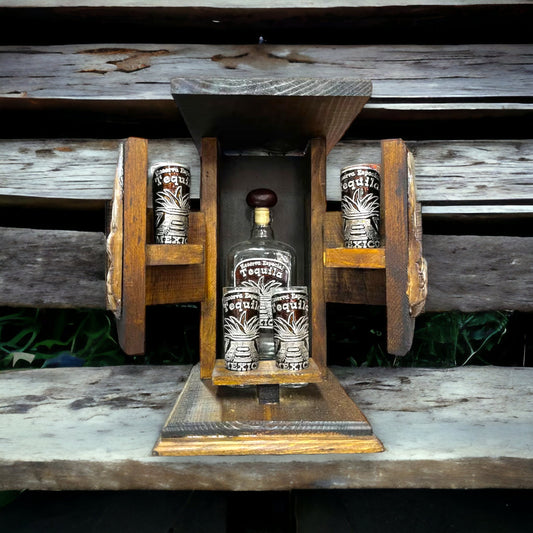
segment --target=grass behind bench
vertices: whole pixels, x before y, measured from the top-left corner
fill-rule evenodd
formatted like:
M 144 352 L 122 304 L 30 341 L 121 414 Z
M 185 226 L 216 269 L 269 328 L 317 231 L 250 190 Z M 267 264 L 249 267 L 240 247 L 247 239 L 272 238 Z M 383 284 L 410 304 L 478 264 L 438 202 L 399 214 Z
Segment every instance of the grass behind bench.
M 198 332 L 199 310 L 196 305 L 176 305 L 149 308 L 147 312 L 147 348 L 145 356 L 127 357 L 118 345 L 114 320 L 111 314 L 103 310 L 0 308 L 0 369 L 31 367 L 35 368 L 61 366 L 102 366 L 128 364 L 192 364 L 198 361 Z M 364 306 L 328 305 L 328 362 L 332 365 L 357 366 L 380 366 L 449 367 L 467 364 L 489 364 L 515 366 L 531 366 L 531 341 L 528 334 L 532 321 L 529 314 L 497 311 L 474 313 L 453 312 L 424 314 L 417 319 L 413 348 L 404 358 L 395 358 L 386 353 L 386 326 L 384 308 Z

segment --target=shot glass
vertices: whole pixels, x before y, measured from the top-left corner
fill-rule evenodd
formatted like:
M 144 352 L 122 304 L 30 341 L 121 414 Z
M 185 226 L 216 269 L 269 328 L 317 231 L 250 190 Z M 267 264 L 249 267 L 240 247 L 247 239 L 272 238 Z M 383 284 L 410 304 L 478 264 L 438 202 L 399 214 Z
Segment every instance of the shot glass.
M 259 358 L 257 347 L 257 340 L 259 336 L 259 318 L 260 300 L 259 289 L 250 287 L 223 287 L 222 303 L 224 350 L 225 367 L 229 370 L 236 371 L 248 371 L 257 369 Z
M 276 363 L 278 368 L 291 371 L 296 371 L 308 368 L 309 364 L 309 331 L 308 292 L 306 286 L 294 286 L 274 289 L 272 296 L 273 329 L 276 348 Z
M 190 203 L 190 168 L 180 163 L 171 162 L 157 163 L 152 168 L 152 187 L 154 218 L 154 234 L 156 244 L 186 244 L 188 239 Z
M 380 248 L 380 165 L 374 164 L 348 166 L 342 169 L 340 178 L 341 184 L 341 198 L 343 225 L 344 248 Z

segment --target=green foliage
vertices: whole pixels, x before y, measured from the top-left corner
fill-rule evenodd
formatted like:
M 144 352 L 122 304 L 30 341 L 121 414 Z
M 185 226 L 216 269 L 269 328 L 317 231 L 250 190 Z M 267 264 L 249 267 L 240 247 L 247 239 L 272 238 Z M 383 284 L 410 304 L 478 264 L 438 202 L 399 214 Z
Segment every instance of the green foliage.
M 199 325 L 199 308 L 195 305 L 155 306 L 147 309 L 147 328 L 146 355 L 128 358 L 118 345 L 113 316 L 102 310 L 22 309 L 0 308 L 0 369 L 31 367 L 36 368 L 55 366 L 98 366 L 128 364 L 190 364 L 198 361 Z M 386 353 L 386 320 L 384 307 L 329 305 L 328 310 L 328 363 L 357 366 L 403 366 L 448 367 L 466 364 L 505 364 L 504 358 L 509 357 L 501 347 L 510 337 L 506 333 L 512 314 L 507 312 L 464 313 L 460 312 L 425 314 L 417 319 L 413 347 L 405 357 L 395 358 Z M 525 338 L 527 325 L 524 320 L 523 334 L 514 332 L 512 336 L 518 339 Z M 521 348 L 513 345 L 508 352 L 519 353 Z M 495 355 L 499 351 L 499 360 Z
M 52 366 L 96 366 L 124 364 L 124 355 L 119 348 L 110 318 L 105 312 L 90 310 L 10 309 L 8 313 L 0 314 L 0 369 L 27 366 L 35 367 Z
M 114 318 L 107 311 L 99 310 L 0 308 L 0 369 L 32 367 L 36 368 L 60 366 L 104 366 L 128 364 L 188 364 L 198 361 L 198 338 L 199 308 L 194 305 L 176 305 L 174 306 L 159 306 L 147 309 L 147 334 L 145 355 L 134 357 L 125 356 L 118 344 Z
M 425 314 L 417 319 L 412 349 L 405 356 L 395 358 L 386 353 L 386 320 L 384 308 L 372 307 L 361 307 L 331 306 L 328 318 L 328 359 L 333 364 L 348 364 L 354 366 L 382 366 L 449 367 L 468 364 L 492 364 L 492 354 L 505 335 L 511 313 L 496 311 L 473 313 L 454 312 Z
M 24 491 L 0 491 L 0 509 L 8 505 L 18 498 L 20 494 Z
M 401 366 L 433 366 L 438 362 L 439 366 L 448 367 L 477 363 L 488 364 L 486 358 L 500 342 L 507 330 L 507 326 L 510 314 L 505 312 L 491 311 L 490 312 L 470 313 L 454 312 L 433 314 L 419 319 L 420 323 L 416 330 L 412 349 L 400 363 Z

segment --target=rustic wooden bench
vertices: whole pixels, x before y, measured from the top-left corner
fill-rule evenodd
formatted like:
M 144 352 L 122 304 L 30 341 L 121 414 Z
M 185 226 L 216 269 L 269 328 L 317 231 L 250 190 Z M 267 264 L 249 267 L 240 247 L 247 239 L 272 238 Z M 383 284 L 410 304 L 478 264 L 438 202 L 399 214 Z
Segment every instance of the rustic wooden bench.
M 528 128 L 533 111 L 532 47 L 527 38 L 533 6 L 527 1 L 476 0 L 424 2 L 373 0 L 351 8 L 331 1 L 225 6 L 215 0 L 201 5 L 152 1 L 149 8 L 138 3 L 100 2 L 15 2 L 0 9 L 0 29 L 21 23 L 27 30 L 0 46 L 0 107 L 2 114 L 0 149 L 0 306 L 105 308 L 105 210 L 110 204 L 120 139 L 133 135 L 148 137 L 150 161 L 172 158 L 191 162 L 194 198 L 199 196 L 199 158 L 170 94 L 169 80 L 175 76 L 362 77 L 373 80 L 373 96 L 327 160 L 327 201 L 339 202 L 339 168 L 354 161 L 379 161 L 379 138 L 403 137 L 415 156 L 417 196 L 422 205 L 424 251 L 430 274 L 426 311 L 510 309 L 530 313 L 533 309 L 532 161 L 533 147 Z M 532 488 L 533 482 L 530 368 L 386 369 L 334 369 L 340 381 L 365 412 L 387 451 L 363 456 L 296 456 L 173 458 L 151 457 L 151 449 L 190 367 L 154 368 L 125 367 L 105 369 L 63 369 L 0 373 L 0 489 L 181 489 L 402 488 Z M 100 22 L 96 43 L 92 24 Z M 474 24 L 480 37 L 467 33 Z
M 384 452 L 376 454 L 266 456 L 152 457 L 151 452 L 168 413 L 191 367 L 129 367 L 52 369 L 0 373 L 0 489 L 73 490 L 171 489 L 176 490 L 275 490 L 336 488 L 533 488 L 533 409 L 529 400 L 533 391 L 533 370 L 529 368 L 465 367 L 445 370 L 425 369 L 335 368 L 335 373 L 352 398 L 361 406 L 386 448 Z

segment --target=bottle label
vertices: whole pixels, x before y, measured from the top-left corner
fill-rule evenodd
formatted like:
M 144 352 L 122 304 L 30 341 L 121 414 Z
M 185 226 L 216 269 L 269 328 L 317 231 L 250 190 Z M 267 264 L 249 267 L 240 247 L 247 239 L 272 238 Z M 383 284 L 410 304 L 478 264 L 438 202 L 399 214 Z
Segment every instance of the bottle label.
M 258 288 L 260 292 L 260 328 L 265 329 L 273 329 L 273 321 L 271 303 L 271 293 L 276 288 L 288 286 L 290 279 L 290 267 L 279 260 L 260 258 L 251 258 L 240 262 L 235 266 L 234 277 L 237 286 L 252 287 Z

